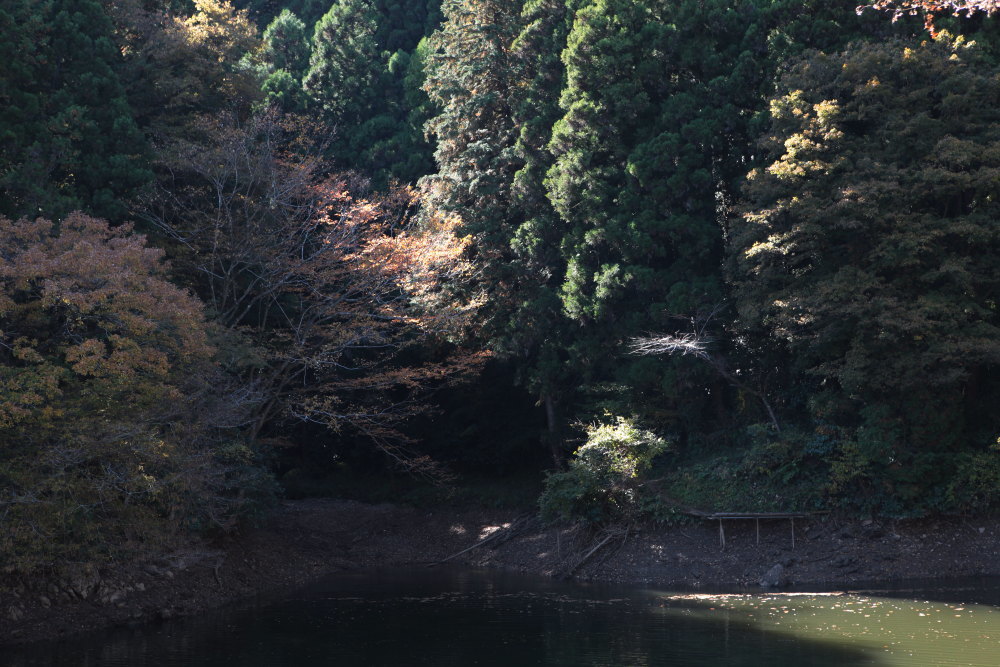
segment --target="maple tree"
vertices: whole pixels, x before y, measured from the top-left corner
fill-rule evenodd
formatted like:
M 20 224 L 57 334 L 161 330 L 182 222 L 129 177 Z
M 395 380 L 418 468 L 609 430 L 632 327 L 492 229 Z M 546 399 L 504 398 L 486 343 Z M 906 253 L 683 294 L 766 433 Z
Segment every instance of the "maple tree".
M 991 17 L 1000 12 L 1000 1 L 996 0 L 878 0 L 857 7 L 858 14 L 867 9 L 891 13 L 893 24 L 906 16 L 923 16 L 925 29 L 933 36 L 937 36 L 939 30 L 936 19 L 952 17 L 963 19 L 970 19 L 977 16 Z
M 257 414 L 256 435 L 273 419 L 293 417 L 323 423 L 337 432 L 347 427 L 363 433 L 398 463 L 410 469 L 430 470 L 427 460 L 410 457 L 399 445 L 406 441 L 396 426 L 424 406 L 410 394 L 471 364 L 473 359 L 459 356 L 444 364 L 404 367 L 393 366 L 389 358 L 406 343 L 457 328 L 466 310 L 445 301 L 441 283 L 458 279 L 467 268 L 462 258 L 467 241 L 455 235 L 456 217 L 428 212 L 418 226 L 414 216 L 419 203 L 414 190 L 403 187 L 381 195 L 368 191 L 364 180 L 352 175 L 323 176 L 322 147 L 302 145 L 309 131 L 295 121 L 270 110 L 242 124 L 229 116 L 205 118 L 200 129 L 207 143 L 177 142 L 164 154 L 171 180 L 163 182 L 159 194 L 146 202 L 142 215 L 164 235 L 182 275 L 187 276 L 221 324 L 248 337 L 261 359 L 247 367 L 269 396 Z
M 107 559 L 169 541 L 193 525 L 228 527 L 252 497 L 254 487 L 244 475 L 251 453 L 239 444 L 234 430 L 245 422 L 255 398 L 218 374 L 200 301 L 166 280 L 161 250 L 149 247 L 126 224 L 112 229 L 105 222 L 75 212 L 57 224 L 44 219 L 13 221 L 0 217 L 0 409 L 0 506 L 5 528 L 0 538 L 0 549 L 17 569 L 48 568 L 63 560 Z

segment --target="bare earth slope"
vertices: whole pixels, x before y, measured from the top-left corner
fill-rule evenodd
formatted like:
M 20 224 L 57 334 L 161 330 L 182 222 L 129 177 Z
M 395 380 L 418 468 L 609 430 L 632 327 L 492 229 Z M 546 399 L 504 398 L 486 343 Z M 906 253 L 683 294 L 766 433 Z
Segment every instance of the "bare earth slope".
M 1000 575 L 1000 521 L 962 519 L 911 521 L 846 521 L 831 517 L 796 520 L 794 549 L 789 520 L 761 521 L 759 545 L 754 521 L 726 522 L 726 549 L 720 549 L 718 522 L 696 521 L 673 527 L 646 526 L 601 533 L 570 526 L 548 527 L 517 513 L 469 508 L 428 510 L 336 500 L 308 500 L 285 502 L 263 526 L 221 543 L 199 545 L 152 562 L 134 563 L 100 571 L 83 568 L 58 581 L 0 580 L 0 643 L 59 637 L 101 627 L 194 613 L 261 593 L 290 590 L 328 572 L 435 563 L 451 556 L 450 563 L 508 569 L 545 575 L 684 588 L 757 586 L 762 576 L 779 564 L 788 583 L 838 588 L 866 582 L 973 575 Z M 466 551 L 487 537 L 486 543 Z

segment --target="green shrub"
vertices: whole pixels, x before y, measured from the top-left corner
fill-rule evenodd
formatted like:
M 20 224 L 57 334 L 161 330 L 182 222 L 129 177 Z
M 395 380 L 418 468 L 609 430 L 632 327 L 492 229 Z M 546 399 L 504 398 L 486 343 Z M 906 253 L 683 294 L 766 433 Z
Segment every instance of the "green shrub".
M 948 488 L 947 499 L 953 506 L 965 509 L 983 510 L 996 507 L 1000 498 L 1000 439 L 986 451 L 977 453 L 965 453 L 961 456 L 955 473 Z
M 651 432 L 639 428 L 630 420 L 619 418 L 614 423 L 588 427 L 586 443 L 577 450 L 566 471 L 552 474 L 546 479 L 544 491 L 540 499 L 540 508 L 544 519 L 582 520 L 591 524 L 635 518 L 647 505 L 641 477 L 651 466 L 653 459 L 667 449 L 668 443 Z

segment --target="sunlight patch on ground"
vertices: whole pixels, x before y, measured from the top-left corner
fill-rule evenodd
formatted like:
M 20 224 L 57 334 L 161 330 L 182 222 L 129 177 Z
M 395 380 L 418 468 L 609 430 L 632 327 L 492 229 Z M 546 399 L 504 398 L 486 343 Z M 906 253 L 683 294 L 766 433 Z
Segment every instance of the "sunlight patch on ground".
M 509 522 L 496 526 L 485 526 L 480 530 L 479 539 L 481 540 L 491 535 L 499 530 L 508 528 L 512 524 Z

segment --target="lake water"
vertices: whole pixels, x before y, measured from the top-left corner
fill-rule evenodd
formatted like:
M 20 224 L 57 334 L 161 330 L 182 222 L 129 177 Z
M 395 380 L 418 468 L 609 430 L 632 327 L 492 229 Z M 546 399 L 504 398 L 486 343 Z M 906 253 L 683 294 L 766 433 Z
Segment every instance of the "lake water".
M 203 616 L 101 633 L 77 640 L 0 650 L 0 664 L 5 667 L 50 666 L 312 666 L 432 665 L 442 667 L 477 665 L 551 665 L 596 666 L 666 665 L 827 666 L 880 665 L 1000 665 L 1000 581 L 956 582 L 936 590 L 865 591 L 846 594 L 691 594 L 644 588 L 572 584 L 491 571 L 421 570 L 334 576 L 289 597 L 214 612 Z

